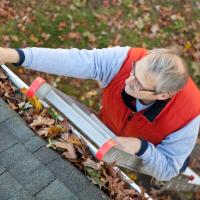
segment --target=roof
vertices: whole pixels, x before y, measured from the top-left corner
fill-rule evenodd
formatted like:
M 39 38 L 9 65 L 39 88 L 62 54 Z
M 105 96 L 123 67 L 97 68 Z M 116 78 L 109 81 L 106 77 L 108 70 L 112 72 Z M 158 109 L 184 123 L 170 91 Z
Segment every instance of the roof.
M 18 114 L 14 111 L 0 98 L 0 173 L 0 199 L 3 200 L 19 200 L 30 200 L 34 199 L 41 200 L 74 200 L 78 199 L 85 200 L 95 199 L 96 200 L 109 199 L 99 188 L 94 185 L 77 169 L 68 161 L 63 159 L 56 151 L 45 147 L 46 145 L 46 141 L 35 134 L 25 123 Z

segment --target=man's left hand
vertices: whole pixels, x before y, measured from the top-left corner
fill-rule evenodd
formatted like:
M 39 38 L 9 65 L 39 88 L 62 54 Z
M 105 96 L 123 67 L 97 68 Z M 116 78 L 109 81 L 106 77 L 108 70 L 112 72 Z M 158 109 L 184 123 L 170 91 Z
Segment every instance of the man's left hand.
M 135 155 L 135 153 L 136 153 L 140 150 L 141 146 L 141 140 L 137 138 L 131 137 L 117 137 L 113 139 L 118 145 L 115 147 L 118 148 L 130 154 Z

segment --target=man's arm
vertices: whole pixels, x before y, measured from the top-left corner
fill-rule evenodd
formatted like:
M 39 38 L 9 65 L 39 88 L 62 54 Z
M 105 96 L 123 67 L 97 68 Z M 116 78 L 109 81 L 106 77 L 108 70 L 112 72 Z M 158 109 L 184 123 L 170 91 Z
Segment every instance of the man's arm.
M 153 176 L 157 179 L 161 181 L 169 181 L 173 177 L 178 175 L 182 167 L 184 162 L 191 153 L 195 145 L 199 130 L 200 124 L 200 115 L 191 121 L 191 122 L 181 129 L 171 134 L 163 140 L 160 144 L 155 147 L 153 144 L 148 142 L 148 146 L 143 142 L 141 148 L 146 147 L 143 150 L 141 155 L 138 155 L 143 161 L 146 170 Z
M 139 156 L 143 161 L 144 166 L 147 173 L 152 176 L 161 181 L 168 181 L 172 178 L 178 175 L 185 161 L 191 153 L 195 145 L 196 140 L 198 135 L 200 124 L 200 115 L 199 115 L 183 128 L 171 134 L 163 140 L 160 144 L 155 147 L 152 143 L 145 141 L 145 140 L 132 137 L 117 137 L 114 139 L 118 144 L 118 148 L 130 154 Z
M 69 49 L 60 49 L 40 48 L 36 47 L 20 49 L 23 51 L 25 60 L 21 64 L 25 67 L 31 69 L 48 73 L 79 78 L 86 79 L 93 79 L 101 82 L 101 86 L 105 87 L 108 85 L 119 70 L 123 62 L 127 55 L 128 51 L 130 47 L 123 47 L 115 46 L 117 47 L 98 49 L 88 50 L 84 49 L 80 50 L 75 48 Z

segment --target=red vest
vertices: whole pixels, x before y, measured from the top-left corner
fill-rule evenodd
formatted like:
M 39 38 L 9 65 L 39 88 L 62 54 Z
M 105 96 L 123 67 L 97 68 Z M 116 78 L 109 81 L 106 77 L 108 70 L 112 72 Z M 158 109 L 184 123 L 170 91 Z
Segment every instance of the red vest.
M 103 89 L 102 107 L 100 115 L 101 120 L 118 136 L 130 137 L 134 137 L 141 138 L 150 142 L 156 145 L 160 143 L 163 139 L 175 131 L 183 127 L 198 115 L 200 114 L 200 91 L 194 83 L 190 77 L 188 81 L 184 87 L 171 99 L 167 101 L 158 101 L 148 108 L 142 111 L 133 113 L 124 103 L 121 96 L 121 92 L 125 85 L 125 80 L 129 77 L 133 60 L 134 61 L 139 61 L 147 52 L 147 50 L 142 48 L 131 48 L 121 68 L 117 74 L 111 82 L 107 87 Z

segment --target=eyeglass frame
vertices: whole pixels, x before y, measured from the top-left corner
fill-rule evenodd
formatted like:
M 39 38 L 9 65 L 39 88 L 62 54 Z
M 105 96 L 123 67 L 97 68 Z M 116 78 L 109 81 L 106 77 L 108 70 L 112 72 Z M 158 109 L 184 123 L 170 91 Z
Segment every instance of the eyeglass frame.
M 141 83 L 140 82 L 135 75 L 136 62 L 132 62 L 132 68 L 131 73 L 132 71 L 132 75 L 134 78 L 135 83 L 136 81 L 136 87 L 138 91 L 149 92 L 154 92 L 152 93 L 157 94 L 159 93 L 155 90 L 151 90 L 145 89 Z M 139 85 L 139 89 L 138 87 Z

